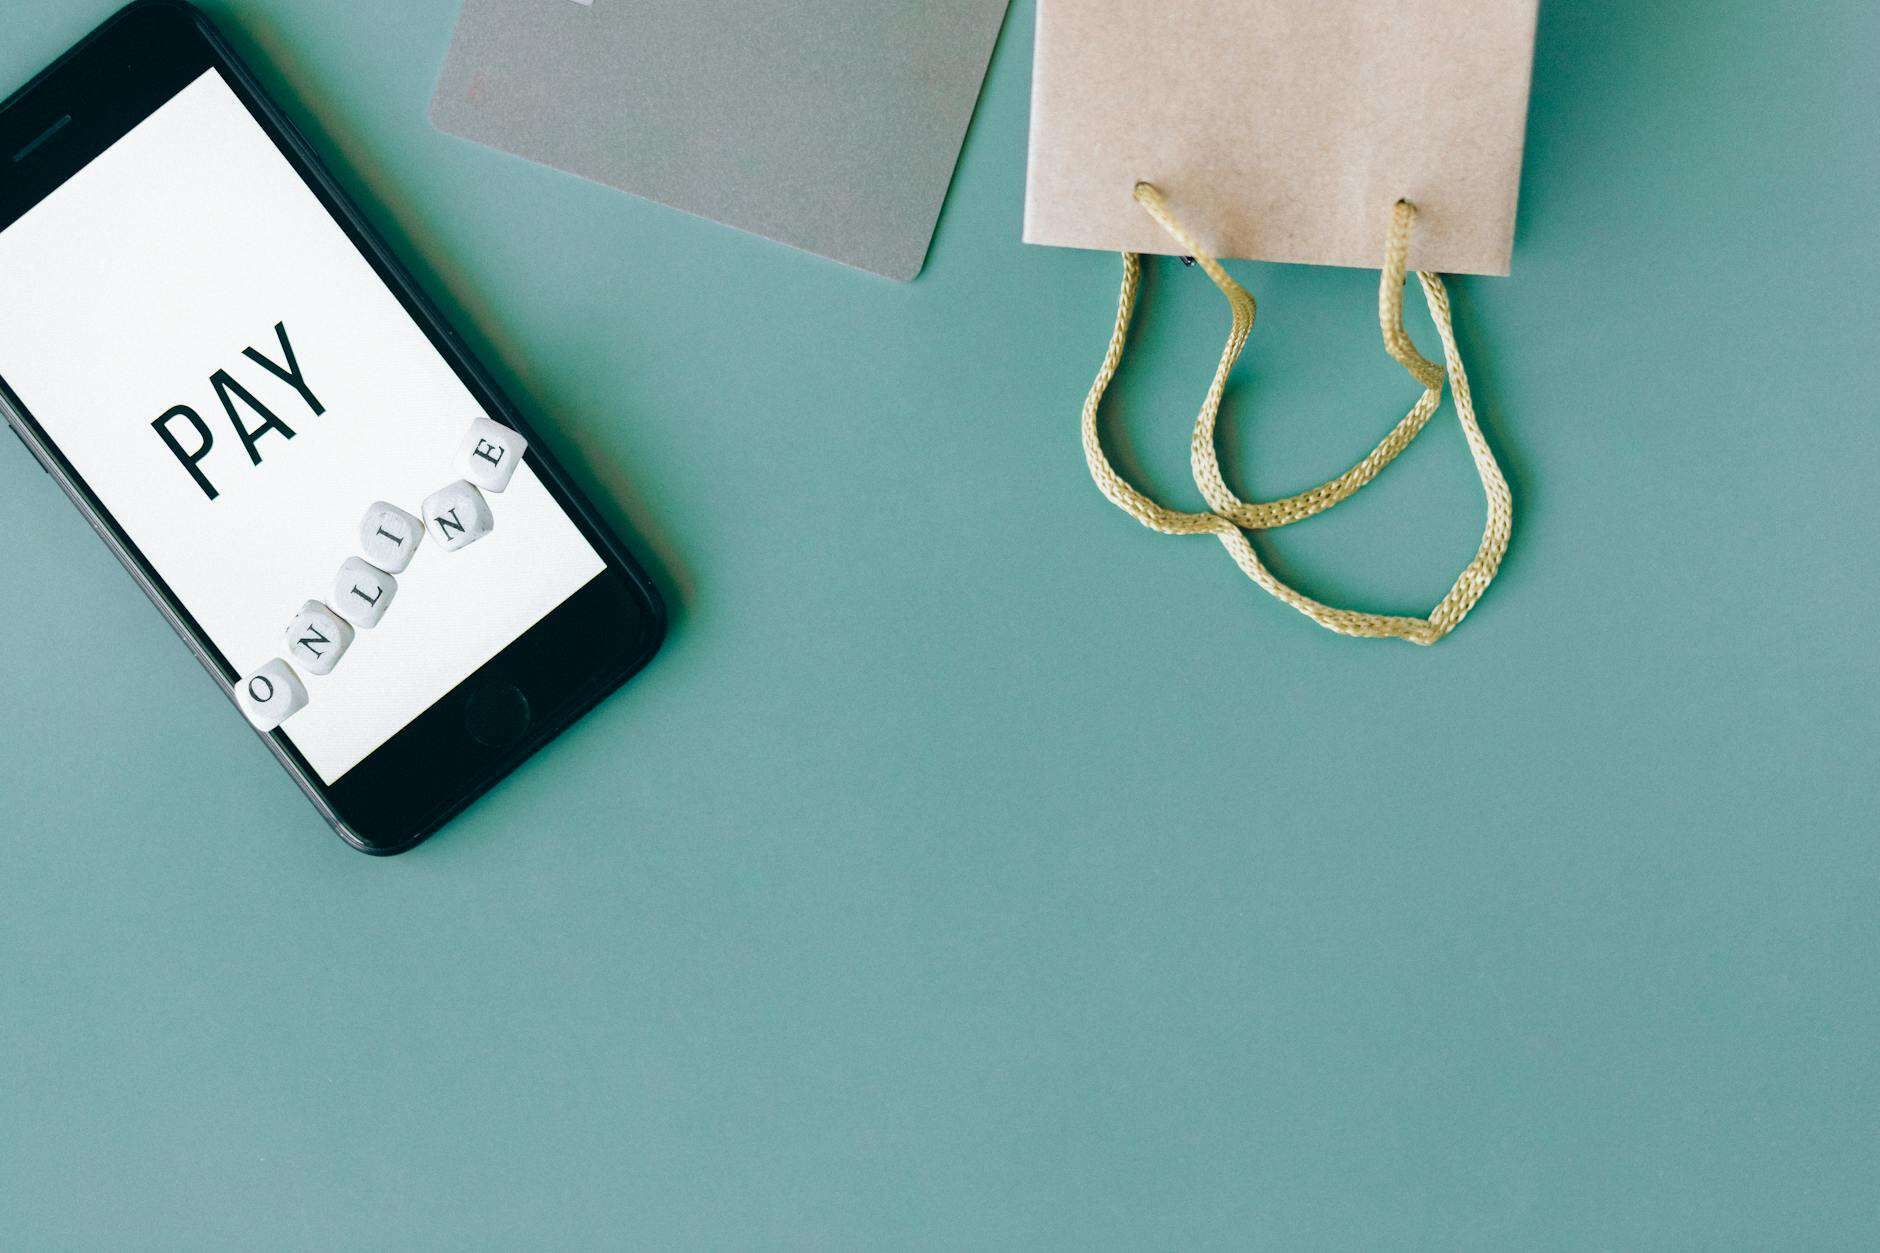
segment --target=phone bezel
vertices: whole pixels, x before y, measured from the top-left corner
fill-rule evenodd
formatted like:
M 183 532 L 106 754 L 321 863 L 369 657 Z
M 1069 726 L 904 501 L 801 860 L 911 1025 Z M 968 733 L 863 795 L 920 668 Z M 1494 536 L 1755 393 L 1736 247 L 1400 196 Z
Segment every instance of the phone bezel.
M 423 840 L 646 664 L 664 639 L 665 613 L 657 590 L 450 326 L 210 21 L 185 0 L 135 0 L 0 104 L 0 162 L 11 176 L 0 182 L 0 231 L 6 228 L 203 72 L 217 71 L 488 413 L 531 439 L 526 459 L 557 503 L 602 557 L 608 568 L 334 783 L 324 784 L 282 731 L 260 735 L 341 838 L 361 851 L 381 855 L 402 852 Z M 218 682 L 232 705 L 238 674 L 0 375 L 0 410 Z M 471 736 L 465 709 L 479 694 L 513 688 L 524 694 L 531 717 L 515 738 L 491 744 Z M 13 155 L 55 123 L 58 132 L 19 161 Z

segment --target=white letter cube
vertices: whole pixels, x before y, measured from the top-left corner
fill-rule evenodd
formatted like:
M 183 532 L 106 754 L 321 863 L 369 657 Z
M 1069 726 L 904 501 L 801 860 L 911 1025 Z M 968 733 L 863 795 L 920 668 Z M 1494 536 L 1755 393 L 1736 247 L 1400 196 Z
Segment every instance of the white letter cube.
M 302 682 L 287 662 L 276 657 L 237 683 L 236 690 L 238 703 L 253 725 L 263 733 L 271 731 L 308 704 L 308 694 Z
M 289 659 L 314 675 L 326 675 L 334 669 L 354 638 L 353 628 L 322 602 L 309 599 L 294 618 L 284 637 Z
M 360 535 L 361 551 L 373 565 L 390 574 L 400 573 L 407 568 L 423 537 L 424 527 L 419 519 L 399 508 L 380 500 L 369 508 L 361 524 Z
M 356 627 L 369 629 L 377 625 L 390 605 L 398 589 L 395 577 L 356 557 L 347 559 L 340 568 L 333 585 L 331 603 L 339 614 Z
M 494 519 L 488 503 L 476 487 L 467 481 L 459 480 L 432 494 L 423 503 L 423 516 L 431 532 L 446 551 L 458 551 L 491 532 L 494 526 Z
M 478 416 L 472 423 L 458 450 L 456 467 L 465 478 L 485 491 L 500 493 L 507 487 L 528 446 L 527 440 L 516 432 L 483 416 Z

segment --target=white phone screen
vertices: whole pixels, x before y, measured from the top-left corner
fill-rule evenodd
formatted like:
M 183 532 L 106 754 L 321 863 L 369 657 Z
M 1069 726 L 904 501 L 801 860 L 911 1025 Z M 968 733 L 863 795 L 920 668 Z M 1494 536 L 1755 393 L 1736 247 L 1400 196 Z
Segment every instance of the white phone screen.
M 424 498 L 458 478 L 457 445 L 482 408 L 216 69 L 206 72 L 0 234 L 0 374 L 231 665 L 244 674 L 289 651 L 283 635 L 305 600 L 329 601 L 341 562 L 359 553 L 359 525 L 372 502 L 384 500 L 416 515 Z M 488 494 L 495 530 L 456 553 L 424 539 L 381 623 L 358 635 L 331 675 L 301 674 L 311 698 L 282 728 L 322 780 L 331 784 L 605 569 L 604 562 L 525 464 L 501 494 Z M 180 406 L 201 420 L 171 419 L 177 450 L 162 438 L 156 421 Z

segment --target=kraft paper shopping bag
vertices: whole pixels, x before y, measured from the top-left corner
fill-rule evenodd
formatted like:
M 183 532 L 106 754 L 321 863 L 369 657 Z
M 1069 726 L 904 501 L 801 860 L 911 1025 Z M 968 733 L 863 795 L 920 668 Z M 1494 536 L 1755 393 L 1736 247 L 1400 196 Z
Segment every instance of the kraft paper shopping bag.
M 1081 415 L 1081 436 L 1089 472 L 1106 497 L 1145 526 L 1168 535 L 1213 535 L 1253 583 L 1327 629 L 1353 636 L 1435 643 L 1469 614 L 1498 570 L 1512 530 L 1512 496 L 1478 422 L 1439 269 L 1505 275 L 1510 258 L 1536 11 L 1534 0 L 1039 0 L 1025 238 L 1031 242 L 1122 251 L 1125 275 L 1109 344 Z M 1215 256 L 1354 266 L 1381 263 L 1378 314 L 1385 349 L 1424 390 L 1407 414 L 1360 462 L 1314 488 L 1270 501 L 1245 501 L 1228 487 L 1217 458 L 1215 432 L 1227 379 L 1250 337 L 1254 299 Z M 1487 502 L 1481 546 L 1450 590 L 1426 617 L 1327 606 L 1283 582 L 1261 561 L 1248 533 L 1303 521 L 1337 504 L 1367 484 L 1421 433 L 1448 388 Z M 1190 468 L 1209 509 L 1189 512 L 1160 505 L 1121 477 L 1103 451 L 1098 409 L 1127 346 L 1144 251 L 1184 255 L 1196 261 L 1230 303 L 1231 330 L 1192 431 Z M 1401 288 L 1413 267 L 1442 343 L 1441 365 L 1420 354 L 1403 327 Z
M 1536 0 L 1038 0 L 1025 241 L 1121 251 L 1169 253 L 1175 246 L 1130 197 L 1138 180 L 1161 187 L 1180 219 L 1198 225 L 1221 256 L 1350 266 L 1375 266 L 1394 200 L 1409 199 L 1418 210 L 1407 262 L 1418 270 L 1505 275 L 1509 270 L 1536 18 Z

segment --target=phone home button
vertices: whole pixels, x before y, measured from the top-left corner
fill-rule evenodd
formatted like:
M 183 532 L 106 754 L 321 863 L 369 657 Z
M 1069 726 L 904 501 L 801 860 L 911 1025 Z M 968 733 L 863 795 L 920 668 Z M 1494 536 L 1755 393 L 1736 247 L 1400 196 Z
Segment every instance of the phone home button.
M 525 694 L 512 684 L 498 682 L 486 685 L 471 694 L 464 705 L 465 729 L 470 738 L 482 746 L 497 749 L 506 748 L 518 742 L 528 730 L 531 722 L 531 710 Z

